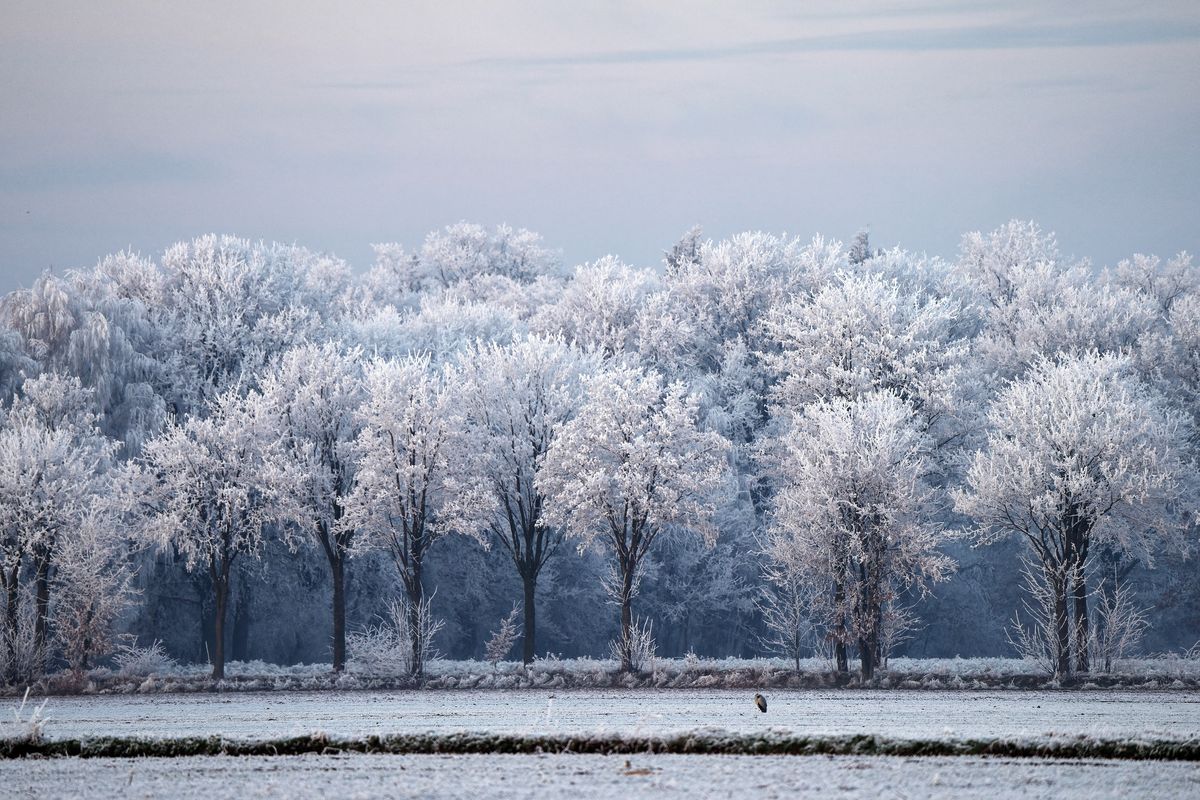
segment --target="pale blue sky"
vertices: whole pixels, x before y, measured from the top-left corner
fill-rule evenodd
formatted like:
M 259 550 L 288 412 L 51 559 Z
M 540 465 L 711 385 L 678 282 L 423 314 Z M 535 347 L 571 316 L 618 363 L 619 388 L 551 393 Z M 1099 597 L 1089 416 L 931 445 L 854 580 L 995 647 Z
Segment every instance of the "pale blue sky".
M 398 240 L 413 249 L 428 230 L 463 219 L 537 229 L 571 264 L 612 252 L 648 265 L 694 222 L 715 237 L 750 228 L 847 238 L 867 224 L 876 242 L 953 256 L 960 233 L 1029 217 L 1058 232 L 1062 249 L 1104 265 L 1137 251 L 1167 254 L 1200 246 L 1200 3 L 998 2 L 485 3 L 121 2 L 94 3 L 5 0 L 0 25 L 0 292 L 28 282 L 43 269 L 86 265 L 126 245 L 151 254 L 175 240 L 213 231 L 299 243 L 337 253 L 361 269 L 370 262 L 370 242 Z

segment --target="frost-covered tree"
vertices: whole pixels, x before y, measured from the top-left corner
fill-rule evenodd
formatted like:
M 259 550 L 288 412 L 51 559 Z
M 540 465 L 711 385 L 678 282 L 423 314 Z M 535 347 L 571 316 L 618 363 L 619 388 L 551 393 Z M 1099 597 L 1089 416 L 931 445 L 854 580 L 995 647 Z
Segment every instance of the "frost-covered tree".
M 476 463 L 483 449 L 470 435 L 461 398 L 458 373 L 448 368 L 434 368 L 427 357 L 410 356 L 400 360 L 378 359 L 366 364 L 364 382 L 366 399 L 357 416 L 361 430 L 355 442 L 358 481 L 349 499 L 344 525 L 352 525 L 361 532 L 355 539 L 355 549 L 384 549 L 391 558 L 405 589 L 414 676 L 423 674 L 424 664 L 420 656 L 429 648 L 419 637 L 427 627 L 420 622 L 421 609 L 429 607 L 424 586 L 424 565 L 431 545 L 453 531 L 486 541 L 483 530 L 493 510 L 491 487 L 478 485 L 472 478 L 480 472 Z
M 450 293 L 443 293 L 433 297 L 423 297 L 415 310 L 399 311 L 391 306 L 372 310 L 367 316 L 349 321 L 350 341 L 377 355 L 395 357 L 426 355 L 436 364 L 446 363 L 478 339 L 505 345 L 524 327 L 512 311 L 489 303 L 462 299 Z
M 808 250 L 794 240 L 759 232 L 736 235 L 725 241 L 696 243 L 692 257 L 668 264 L 662 290 L 649 298 L 640 313 L 637 348 L 643 359 L 670 378 L 685 381 L 701 398 L 701 415 L 706 425 L 720 431 L 736 445 L 747 444 L 765 420 L 764 395 L 767 378 L 758 353 L 764 348 L 761 320 L 786 298 L 805 291 L 808 275 L 801 265 Z
M 698 260 L 703 231 L 701 225 L 696 225 L 691 228 L 674 244 L 670 250 L 664 252 L 664 263 L 668 272 L 682 268 Z
M 120 617 L 133 602 L 136 594 L 132 585 L 134 573 L 128 561 L 125 544 L 112 517 L 103 511 L 92 509 L 80 519 L 80 524 L 63 537 L 60 543 L 55 578 L 55 598 L 52 614 L 56 642 L 69 666 L 76 674 L 83 674 L 99 659 L 116 649 L 115 626 Z
M 903 400 L 923 428 L 933 431 L 939 442 L 950 440 L 964 427 L 952 419 L 969 405 L 963 395 L 963 367 L 970 345 L 960 332 L 961 307 L 952 299 L 901 292 L 898 282 L 875 273 L 858 274 L 840 273 L 811 298 L 799 297 L 774 308 L 763 323 L 774 347 L 762 356 L 778 378 L 770 393 L 775 415 L 784 417 L 820 400 L 853 400 L 881 390 L 891 391 Z
M 650 294 L 658 288 L 658 278 L 651 270 L 635 269 L 611 254 L 592 263 L 578 266 L 572 279 L 563 290 L 558 302 L 545 308 L 530 321 L 531 331 L 544 334 L 560 334 L 568 341 L 583 349 L 595 349 L 607 357 L 630 350 L 635 342 L 640 311 Z
M 304 345 L 285 352 L 263 381 L 263 393 L 277 413 L 276 423 L 286 451 L 295 464 L 301 481 L 298 499 L 307 517 L 301 527 L 309 533 L 329 563 L 332 580 L 332 658 L 334 671 L 344 670 L 346 657 L 346 569 L 357 529 L 345 521 L 347 500 L 354 486 L 355 470 L 354 441 L 359 431 L 358 412 L 365 399 L 360 351 L 344 352 L 336 343 L 319 345 Z
M 179 555 L 188 571 L 204 570 L 210 580 L 215 604 L 215 638 L 212 658 L 214 679 L 224 678 L 226 619 L 233 566 L 239 558 L 261 559 L 270 529 L 277 530 L 286 542 L 292 542 L 291 525 L 311 523 L 307 509 L 300 504 L 303 478 L 286 449 L 276 423 L 279 411 L 259 393 L 230 390 L 215 397 L 203 416 L 188 417 L 182 424 L 171 427 L 146 444 L 142 458 L 122 475 L 122 507 L 133 514 L 143 541 Z
M 1193 448 L 1200 444 L 1200 293 L 1190 293 L 1174 299 L 1166 316 L 1164 329 L 1160 333 L 1143 337 L 1137 360 L 1139 369 L 1165 397 L 1191 421 L 1190 432 Z
M 514 605 L 510 613 L 502 620 L 499 628 L 493 632 L 485 646 L 485 656 L 495 667 L 499 661 L 505 658 L 512 648 L 520 634 L 520 624 L 518 620 L 519 609 Z
M 1200 268 L 1195 265 L 1190 253 L 1183 251 L 1164 263 L 1158 256 L 1137 254 L 1130 259 L 1121 261 L 1114 270 L 1105 270 L 1104 280 L 1120 287 L 1137 290 L 1153 299 L 1163 313 L 1169 313 L 1177 300 L 1196 293 L 1200 286 Z
M 847 253 L 847 260 L 851 266 L 858 266 L 868 261 L 873 255 L 870 245 L 869 236 L 869 230 L 865 229 L 861 229 L 856 233 Z
M 460 222 L 428 234 L 418 254 L 407 255 L 398 243 L 375 244 L 376 265 L 366 282 L 376 297 L 394 304 L 400 296 L 396 293 L 446 288 L 487 275 L 503 276 L 524 283 L 530 283 L 542 276 L 556 274 L 559 268 L 558 255 L 544 247 L 541 236 L 528 230 L 501 225 L 490 232 L 479 224 Z
M 563 539 L 563 528 L 547 524 L 543 514 L 545 498 L 536 481 L 551 442 L 577 407 L 582 374 L 594 368 L 596 362 L 560 339 L 531 337 L 507 346 L 479 343 L 461 359 L 461 375 L 472 438 L 480 444 L 482 457 L 475 462 L 483 469 L 477 479 L 495 495 L 495 513 L 486 524 L 491 537 L 513 561 L 523 585 L 523 661 L 531 664 L 536 650 L 536 584 L 546 563 L 556 554 Z
M 479 225 L 462 222 L 428 235 L 422 247 L 419 262 L 424 274 L 444 287 L 485 274 L 501 275 L 523 282 L 531 282 L 540 276 L 558 271 L 557 255 L 544 247 L 540 235 L 524 229 L 515 230 L 506 225 L 500 225 L 491 234 Z
M 140 297 L 121 293 L 130 287 L 117 287 L 115 280 L 130 274 L 155 277 L 152 265 L 133 255 L 124 253 L 109 257 L 91 272 L 72 272 L 64 279 L 45 272 L 30 288 L 13 291 L 0 304 L 0 319 L 22 339 L 22 351 L 34 357 L 40 370 L 77 377 L 91 393 L 92 407 L 107 435 L 122 437 L 128 451 L 133 451 L 163 423 L 163 407 L 154 386 L 161 376 L 156 357 L 157 335 L 146 304 Z M 31 365 L 24 367 L 29 375 L 35 372 Z M 152 286 L 146 292 L 153 296 Z
M 117 444 L 101 434 L 92 412 L 92 391 L 82 388 L 77 379 L 48 374 L 24 381 L 22 392 L 0 426 L 0 541 L 3 545 L 0 581 L 5 591 L 7 634 L 11 640 L 18 635 L 20 593 L 19 584 L 23 570 L 32 577 L 35 608 L 35 645 L 43 654 L 48 640 L 48 623 L 53 573 L 62 537 L 79 526 L 85 511 L 105 493 L 108 472 Z
M 768 650 L 793 661 L 795 671 L 800 672 L 800 660 L 808 649 L 815 644 L 812 640 L 815 632 L 816 619 L 815 610 L 821 604 L 814 601 L 814 594 L 820 591 L 811 581 L 806 581 L 801 571 L 790 569 L 786 563 L 769 563 L 766 569 L 766 584 L 758 599 L 758 608 L 763 617 L 766 633 L 762 638 L 762 643 Z
M 963 236 L 958 267 L 972 293 L 982 321 L 974 347 L 985 371 L 1002 380 L 1020 375 L 1041 357 L 1052 357 L 1058 353 L 1081 353 L 1094 349 L 1104 352 L 1128 353 L 1144 330 L 1153 324 L 1158 312 L 1158 302 L 1139 291 L 1113 283 L 1097 282 L 1089 263 L 1063 260 L 1053 234 L 1046 234 L 1033 222 L 1013 221 L 986 235 L 976 232 Z
M 946 536 L 935 515 L 936 503 L 924 478 L 930 467 L 931 441 L 915 422 L 909 404 L 893 392 L 877 390 L 854 401 L 826 400 L 807 406 L 780 439 L 773 463 L 774 494 L 766 548 L 785 588 L 794 581 L 813 589 L 814 614 L 837 648 L 838 670 L 847 671 L 846 646 L 857 647 L 864 679 L 870 679 L 884 656 L 882 641 L 885 617 L 904 589 L 924 590 L 947 576 L 954 563 L 937 549 Z
M 166 393 L 170 408 L 179 415 L 201 413 L 216 396 L 235 386 L 251 386 L 272 355 L 288 347 L 319 336 L 326 325 L 339 317 L 340 307 L 332 301 L 348 288 L 349 272 L 344 262 L 320 257 L 302 248 L 258 243 L 227 236 L 207 236 L 172 246 L 162 255 L 164 305 L 159 323 L 167 329 L 171 348 L 163 358 L 172 382 Z
M 631 366 L 615 365 L 588 378 L 586 398 L 576 417 L 566 423 L 550 446 L 536 485 L 546 496 L 546 524 L 564 527 L 584 548 L 601 541 L 613 561 L 612 592 L 621 610 L 621 642 L 632 642 L 632 603 L 644 558 L 660 536 L 691 531 L 714 543 L 717 532 L 711 521 L 717 504 L 730 488 L 727 469 L 728 443 L 716 433 L 701 431 L 697 425 L 697 401 L 680 383 L 666 384 L 660 375 Z M 622 648 L 621 669 L 632 669 L 632 653 Z
M 1184 427 L 1154 392 L 1132 374 L 1128 359 L 1092 353 L 1056 361 L 1037 361 L 1027 376 L 1012 383 L 997 398 L 990 411 L 986 446 L 971 459 L 964 488 L 954 494 L 956 509 L 976 522 L 971 534 L 978 543 L 991 543 L 1018 534 L 1028 543 L 1054 600 L 1053 629 L 1058 675 L 1072 672 L 1071 653 L 1075 652 L 1074 669 L 1088 671 L 1088 596 L 1086 566 L 1098 545 L 1150 561 L 1162 548 L 1183 548 L 1182 534 L 1194 504 L 1184 492 L 1192 473 L 1184 458 Z

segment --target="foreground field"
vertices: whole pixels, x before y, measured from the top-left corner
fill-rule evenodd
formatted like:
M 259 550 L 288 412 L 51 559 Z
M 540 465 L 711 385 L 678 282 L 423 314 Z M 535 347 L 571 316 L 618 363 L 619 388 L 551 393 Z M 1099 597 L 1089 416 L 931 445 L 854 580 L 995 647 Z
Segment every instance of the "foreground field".
M 50 697 L 41 734 L 20 746 L 21 725 L 0 724 L 0 745 L 8 735 L 7 756 L 82 754 L 92 757 L 0 758 L 0 781 L 9 796 L 222 798 L 289 797 L 595 797 L 599 798 L 854 797 L 1051 798 L 1200 797 L 1200 692 L 1181 690 L 999 691 L 771 690 L 767 714 L 759 713 L 748 690 L 523 690 L 257 692 Z
M 1172 762 L 1060 761 L 1033 759 L 749 756 L 470 755 L 466 756 L 317 755 L 311 756 L 112 759 L 65 759 L 0 761 L 0 779 L 11 797 L 55 796 L 61 798 L 124 797 L 212 798 L 235 797 L 346 798 L 371 797 L 470 798 L 484 797 L 539 798 L 563 797 L 616 798 L 647 797 L 702 799 L 739 797 L 794 798 L 888 797 L 996 800 L 1001 797 L 1050 798 L 1057 800 L 1143 797 L 1188 798 L 1200 795 L 1200 765 Z
M 470 732 L 527 735 L 583 734 L 659 735 L 715 728 L 742 734 L 768 732 L 807 736 L 874 735 L 895 738 L 945 739 L 1080 736 L 1113 739 L 1193 740 L 1200 738 L 1200 691 L 887 691 L 869 690 L 798 691 L 776 690 L 768 693 L 769 713 L 759 714 L 752 702 L 753 691 L 699 690 L 425 691 L 387 692 L 285 692 L 55 697 L 47 703 L 46 737 L 81 739 L 109 736 L 162 738 L 219 736 L 243 740 L 280 738 L 320 732 L 338 738 L 393 734 Z

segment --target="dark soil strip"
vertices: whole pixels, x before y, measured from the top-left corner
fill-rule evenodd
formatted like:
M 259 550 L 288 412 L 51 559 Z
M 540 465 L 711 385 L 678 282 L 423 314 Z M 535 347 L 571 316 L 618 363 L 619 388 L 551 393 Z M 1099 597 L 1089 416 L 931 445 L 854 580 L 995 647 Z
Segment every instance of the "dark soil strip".
M 0 740 L 0 758 L 51 757 L 175 757 L 217 755 L 247 756 L 354 753 L 409 754 L 525 754 L 550 753 L 622 754 L 801 755 L 958 756 L 1036 757 L 1041 758 L 1200 761 L 1200 740 L 1123 741 L 1075 737 L 1034 740 L 999 739 L 931 740 L 892 739 L 868 735 L 837 737 L 808 737 L 745 735 L 707 732 L 664 737 L 600 735 L 561 736 L 465 734 L 410 734 L 333 740 L 319 735 L 259 741 L 230 740 L 218 737 L 163 739 L 123 738 L 95 738 L 83 740 Z

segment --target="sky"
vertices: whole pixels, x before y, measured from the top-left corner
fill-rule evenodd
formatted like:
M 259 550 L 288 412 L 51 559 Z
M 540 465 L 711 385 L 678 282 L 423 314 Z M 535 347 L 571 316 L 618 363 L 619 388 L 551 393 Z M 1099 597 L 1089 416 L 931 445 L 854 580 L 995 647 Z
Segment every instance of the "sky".
M 714 238 L 749 229 L 847 239 L 866 226 L 874 243 L 954 257 L 962 232 L 993 229 L 1011 218 L 1034 219 L 1057 234 L 1062 251 L 1103 266 L 1140 251 L 1167 255 L 1200 247 L 1200 2 L 1010 2 L 579 2 L 225 2 L 2 0 L 0 30 L 0 293 L 30 282 L 43 270 L 85 267 L 122 248 L 155 255 L 172 242 L 212 232 L 302 244 L 369 267 L 372 243 L 397 241 L 415 250 L 429 231 L 461 220 L 530 228 L 574 265 L 612 252 L 637 265 L 657 265 L 664 250 L 694 223 Z

